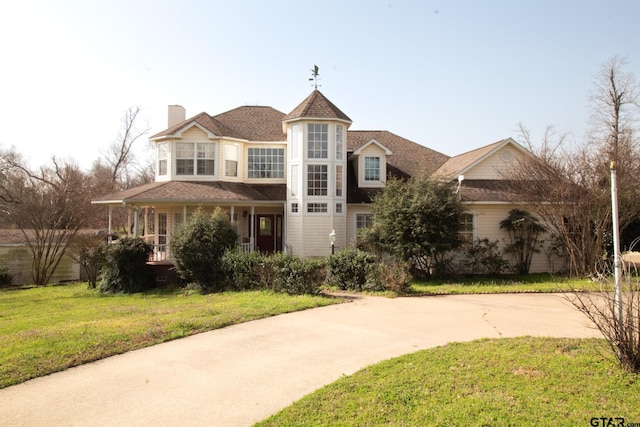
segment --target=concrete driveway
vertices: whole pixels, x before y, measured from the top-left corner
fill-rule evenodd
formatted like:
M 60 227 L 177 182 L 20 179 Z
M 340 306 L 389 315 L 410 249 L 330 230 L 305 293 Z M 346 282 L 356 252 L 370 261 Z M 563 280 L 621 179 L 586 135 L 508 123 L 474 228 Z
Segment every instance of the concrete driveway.
M 496 338 L 528 335 L 560 337 L 601 337 L 588 323 L 586 318 L 558 294 L 508 294 L 401 298 L 357 297 L 350 303 L 314 309 L 246 323 L 123 354 L 0 390 L 0 426 L 246 426 L 265 418 L 320 387 L 378 361 L 455 341 L 466 341 L 485 337 Z

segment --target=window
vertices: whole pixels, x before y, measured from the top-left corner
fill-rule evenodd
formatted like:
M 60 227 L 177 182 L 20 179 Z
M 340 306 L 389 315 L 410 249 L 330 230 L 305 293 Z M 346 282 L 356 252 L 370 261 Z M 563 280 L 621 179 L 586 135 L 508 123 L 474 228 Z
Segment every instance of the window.
M 336 210 L 335 210 L 337 214 L 339 214 L 343 213 L 343 204 L 341 203 L 336 203 Z
M 248 178 L 284 178 L 284 148 L 248 148 Z
M 471 244 L 473 241 L 473 213 L 463 213 L 459 235 L 464 244 Z
M 356 227 L 357 229 L 366 228 L 370 228 L 372 224 L 373 218 L 373 214 L 357 214 L 356 219 Z
M 365 181 L 380 181 L 380 157 L 365 157 Z
M 298 159 L 300 154 L 302 141 L 302 126 L 299 124 L 294 124 L 291 128 L 292 135 L 291 154 L 291 159 L 296 160 Z
M 197 175 L 215 175 L 215 144 L 197 144 L 198 149 L 197 156 Z
M 327 203 L 308 203 L 307 206 L 307 212 L 310 213 L 327 213 L 328 211 L 328 207 Z
M 307 180 L 307 196 L 327 196 L 328 174 L 328 165 L 308 165 Z
M 176 143 L 176 175 L 193 175 L 197 172 L 197 175 L 215 175 L 215 153 L 216 145 L 211 143 L 181 143 Z
M 194 175 L 194 143 L 176 143 L 176 175 Z
M 339 125 L 336 128 L 336 142 L 335 146 L 336 150 L 336 160 L 343 160 L 343 126 Z
M 158 169 L 158 175 L 162 176 L 167 175 L 168 171 L 167 163 L 168 161 L 168 153 L 169 145 L 166 141 L 161 143 L 158 143 L 157 147 Z
M 158 245 L 161 246 L 160 250 L 163 251 L 167 249 L 163 246 L 167 244 L 167 213 L 158 213 Z
M 234 177 L 238 177 L 238 158 L 239 148 L 237 145 L 229 144 L 224 145 L 225 165 L 225 176 Z
M 294 213 L 298 213 L 299 211 L 299 204 L 296 202 L 295 202 L 291 204 L 291 212 Z
M 324 159 L 328 158 L 328 124 L 308 124 L 308 133 L 307 137 L 308 145 L 307 155 L 309 159 L 317 158 Z
M 291 168 L 291 181 L 290 188 L 291 196 L 297 196 L 298 194 L 299 178 L 299 166 L 297 165 L 292 165 Z
M 342 170 L 342 166 L 340 165 L 336 165 L 336 181 L 335 186 L 336 184 L 336 189 L 335 194 L 336 192 L 336 197 L 342 197 L 342 189 L 343 183 Z

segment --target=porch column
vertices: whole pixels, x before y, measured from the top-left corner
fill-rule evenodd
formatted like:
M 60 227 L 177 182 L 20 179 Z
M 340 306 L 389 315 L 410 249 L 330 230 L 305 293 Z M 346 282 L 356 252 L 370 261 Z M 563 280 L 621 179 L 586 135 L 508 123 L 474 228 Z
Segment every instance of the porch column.
M 255 207 L 251 205 L 251 210 L 250 219 L 251 223 L 250 224 L 250 241 L 252 246 L 252 250 L 256 250 L 255 233 Z
M 144 231 L 143 236 L 145 236 L 145 237 L 149 234 L 148 232 L 149 228 L 148 227 L 149 223 L 148 216 L 149 210 L 148 212 L 148 207 L 145 207 L 144 210 Z
M 125 206 L 127 213 L 127 237 L 131 237 L 131 210 L 130 208 Z
M 186 222 L 187 218 L 187 205 L 184 205 L 183 208 L 183 222 Z
M 135 213 L 134 220 L 134 228 L 133 237 L 138 237 L 139 235 L 139 211 L 137 206 L 134 208 L 134 215 Z

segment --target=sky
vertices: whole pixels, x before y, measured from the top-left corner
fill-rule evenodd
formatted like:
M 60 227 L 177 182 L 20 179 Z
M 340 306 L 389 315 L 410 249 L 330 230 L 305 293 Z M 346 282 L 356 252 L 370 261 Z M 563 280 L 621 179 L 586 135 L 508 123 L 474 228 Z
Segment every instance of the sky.
M 150 136 L 167 128 L 167 105 L 182 104 L 189 118 L 203 111 L 215 115 L 243 105 L 264 105 L 288 114 L 312 92 L 311 68 L 319 66 L 319 90 L 353 120 L 351 130 L 386 130 L 445 154 L 453 156 L 508 137 L 518 139 L 520 123 L 530 130 L 533 139 L 541 138 L 548 125 L 569 134 L 568 142 L 580 144 L 584 140 L 590 116 L 589 97 L 595 78 L 602 65 L 616 55 L 626 58 L 626 70 L 640 79 L 640 2 L 635 0 L 489 0 L 477 1 L 383 0 L 205 0 L 78 0 L 0 0 L 0 150 L 13 147 L 35 167 L 48 163 L 52 157 L 74 161 L 87 170 L 118 137 L 125 111 L 133 105 L 142 108 L 139 127 L 150 126 Z M 138 143 L 139 154 L 149 149 L 147 137 Z

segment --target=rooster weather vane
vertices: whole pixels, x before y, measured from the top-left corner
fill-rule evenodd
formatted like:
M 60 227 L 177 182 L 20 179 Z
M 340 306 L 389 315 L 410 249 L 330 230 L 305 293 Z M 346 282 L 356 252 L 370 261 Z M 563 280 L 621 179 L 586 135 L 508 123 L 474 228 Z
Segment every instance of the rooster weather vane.
M 318 85 L 319 73 L 319 68 L 317 65 L 313 65 L 315 66 L 311 69 L 312 75 L 312 77 L 308 80 L 314 82 L 313 85 L 315 90 L 317 90 L 317 88 L 321 85 Z

